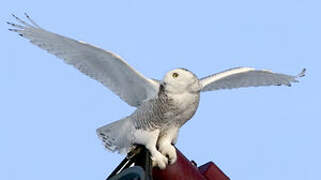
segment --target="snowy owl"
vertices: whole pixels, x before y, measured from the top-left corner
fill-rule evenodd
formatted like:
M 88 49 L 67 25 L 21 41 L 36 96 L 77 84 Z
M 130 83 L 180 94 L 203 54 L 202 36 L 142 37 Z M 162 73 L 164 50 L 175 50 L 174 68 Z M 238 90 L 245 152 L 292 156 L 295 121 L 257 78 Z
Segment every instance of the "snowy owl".
M 179 130 L 182 125 L 192 118 L 198 107 L 200 98 L 200 92 L 234 88 L 277 85 L 277 86 L 284 85 L 290 86 L 292 82 L 298 82 L 297 78 L 304 76 L 305 70 L 295 76 L 287 75 L 264 70 L 257 70 L 247 67 L 240 67 L 229 69 L 225 71 L 199 79 L 195 74 L 188 70 L 183 68 L 174 69 L 166 73 L 161 81 L 147 78 L 127 64 L 123 59 L 112 53 L 86 43 L 78 41 L 47 31 L 39 26 L 26 14 L 25 14 L 30 23 L 24 21 L 14 15 L 12 16 L 21 24 L 7 23 L 14 28 L 9 30 L 17 33 L 21 36 L 30 40 L 31 43 L 36 45 L 77 68 L 81 72 L 100 82 L 116 94 L 128 104 L 137 108 L 132 114 L 122 119 L 106 125 L 97 129 L 97 135 L 103 142 L 105 147 L 109 150 L 114 152 L 127 153 L 137 144 L 143 145 L 150 151 L 153 165 L 157 166 L 162 169 L 176 161 L 176 151 L 173 145 L 176 143 Z

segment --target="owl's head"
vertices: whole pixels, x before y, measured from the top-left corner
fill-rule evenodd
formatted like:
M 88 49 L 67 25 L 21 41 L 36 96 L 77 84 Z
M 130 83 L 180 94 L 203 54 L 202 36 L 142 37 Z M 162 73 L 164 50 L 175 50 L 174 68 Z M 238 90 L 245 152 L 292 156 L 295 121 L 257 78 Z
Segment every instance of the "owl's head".
M 168 72 L 166 74 L 164 77 L 162 82 L 166 90 L 167 91 L 173 93 L 182 93 L 187 91 L 190 92 L 199 92 L 201 88 L 197 76 L 188 70 L 183 68 L 177 68 L 179 69 L 175 69 Z

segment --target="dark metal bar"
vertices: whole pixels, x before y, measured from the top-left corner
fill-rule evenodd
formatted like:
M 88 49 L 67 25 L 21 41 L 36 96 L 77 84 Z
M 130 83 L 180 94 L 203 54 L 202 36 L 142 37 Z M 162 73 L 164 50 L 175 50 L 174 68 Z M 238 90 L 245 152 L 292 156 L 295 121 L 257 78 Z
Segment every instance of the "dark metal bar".
M 133 163 L 137 166 L 141 167 L 144 171 L 144 179 L 147 180 L 152 180 L 152 161 L 150 157 L 150 153 L 144 146 L 138 145 L 137 146 L 134 150 L 133 150 L 127 154 L 126 158 L 119 164 L 107 178 L 106 180 L 108 180 L 127 170 Z
M 140 153 L 136 155 L 135 165 L 143 168 L 145 172 L 145 179 L 148 180 L 152 180 L 152 161 L 150 157 L 151 157 L 150 153 L 147 149 L 143 147 Z
M 129 159 L 126 157 L 113 171 L 106 179 L 107 180 L 114 176 L 122 170 L 123 170 L 125 166 L 129 164 L 130 159 Z

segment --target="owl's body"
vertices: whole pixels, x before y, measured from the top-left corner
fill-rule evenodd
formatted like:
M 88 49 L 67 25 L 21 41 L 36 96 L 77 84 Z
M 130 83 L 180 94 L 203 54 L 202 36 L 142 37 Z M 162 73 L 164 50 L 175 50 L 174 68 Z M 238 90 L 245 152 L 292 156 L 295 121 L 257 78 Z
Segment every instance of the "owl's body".
M 176 143 L 179 128 L 195 114 L 200 100 L 200 86 L 197 77 L 193 74 L 183 69 L 177 69 L 183 77 L 183 73 L 193 75 L 189 77 L 197 80 L 192 82 L 196 84 L 191 87 L 184 89 L 177 87 L 169 87 L 170 82 L 161 84 L 158 91 L 157 96 L 144 102 L 129 116 L 124 119 L 120 120 L 97 129 L 97 133 L 103 142 L 106 148 L 112 151 L 127 152 L 137 144 L 147 145 L 150 144 L 155 144 L 155 140 L 159 151 L 163 154 L 167 155 L 172 163 L 176 161 L 176 155 L 174 147 L 171 145 Z M 160 159 L 158 164 L 162 169 L 167 165 L 167 160 L 159 155 Z M 143 137 L 155 137 L 147 140 Z M 187 81 L 188 85 L 191 81 Z

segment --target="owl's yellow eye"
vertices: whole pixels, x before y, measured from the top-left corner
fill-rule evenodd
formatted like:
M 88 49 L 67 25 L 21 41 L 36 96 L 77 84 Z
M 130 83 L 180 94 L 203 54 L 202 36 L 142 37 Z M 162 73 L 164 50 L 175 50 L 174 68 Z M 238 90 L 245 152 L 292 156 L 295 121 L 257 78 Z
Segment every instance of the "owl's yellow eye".
M 180 75 L 178 73 L 174 72 L 172 75 L 173 78 L 176 78 Z

